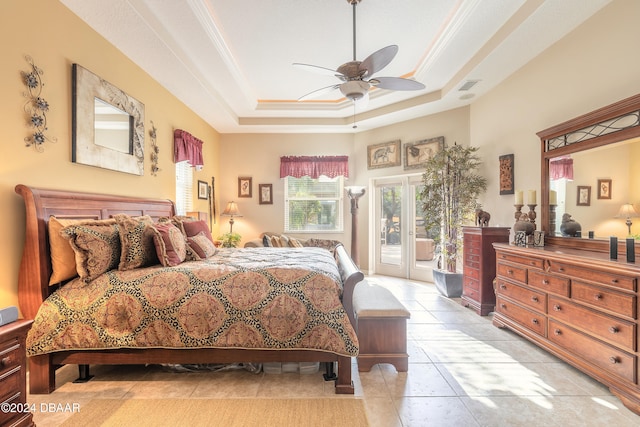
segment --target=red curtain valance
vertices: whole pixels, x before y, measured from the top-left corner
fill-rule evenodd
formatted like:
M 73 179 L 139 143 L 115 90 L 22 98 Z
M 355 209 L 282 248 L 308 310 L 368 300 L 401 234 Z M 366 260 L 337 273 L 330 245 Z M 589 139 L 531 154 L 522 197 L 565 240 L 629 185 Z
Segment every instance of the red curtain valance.
M 339 176 L 343 176 L 348 179 L 348 156 L 285 156 L 281 157 L 280 176 L 282 178 L 289 176 L 298 178 L 306 176 L 316 179 L 323 175 L 332 178 Z
M 204 165 L 203 160 L 202 149 L 203 141 L 200 140 L 184 130 L 176 129 L 174 132 L 174 162 L 176 163 L 187 160 L 192 167 L 201 167 Z
M 549 169 L 550 180 L 556 180 L 564 178 L 568 180 L 573 180 L 573 159 L 566 157 L 568 158 L 564 158 L 554 159 L 550 161 L 549 165 L 550 171 Z

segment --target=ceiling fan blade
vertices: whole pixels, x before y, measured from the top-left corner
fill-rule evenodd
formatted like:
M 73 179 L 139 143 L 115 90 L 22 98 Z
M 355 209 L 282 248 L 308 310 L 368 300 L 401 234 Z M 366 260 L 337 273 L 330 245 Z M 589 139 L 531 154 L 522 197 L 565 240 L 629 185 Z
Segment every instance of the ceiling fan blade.
M 371 76 L 385 67 L 394 59 L 398 51 L 398 45 L 389 45 L 369 55 L 359 66 L 360 71 L 364 71 L 365 73 L 363 77 Z
M 316 90 L 315 90 L 299 98 L 298 101 L 302 101 L 312 99 L 314 99 L 331 92 L 334 90 L 338 89 L 340 85 L 338 84 L 329 86 Z
M 293 63 L 293 66 L 299 69 L 312 72 L 319 74 L 334 76 L 339 77 L 343 74 L 338 71 L 323 67 L 308 64 L 298 63 Z
M 390 90 L 403 91 L 420 90 L 425 88 L 424 84 L 421 83 L 414 80 L 407 79 L 394 77 L 378 77 L 369 81 L 378 88 Z

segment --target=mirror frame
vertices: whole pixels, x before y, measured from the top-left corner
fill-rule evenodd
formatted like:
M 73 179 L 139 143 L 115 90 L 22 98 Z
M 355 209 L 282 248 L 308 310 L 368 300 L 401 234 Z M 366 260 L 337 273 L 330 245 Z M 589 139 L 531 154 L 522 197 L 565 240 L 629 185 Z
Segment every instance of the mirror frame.
M 72 69 L 72 162 L 87 165 L 138 175 L 144 175 L 144 104 L 108 82 L 79 65 L 74 63 Z M 133 153 L 126 153 L 95 144 L 95 97 L 129 114 L 132 125 L 129 143 Z
M 549 196 L 549 161 L 553 158 L 611 144 L 633 138 L 640 137 L 640 93 L 633 96 L 601 108 L 536 133 L 541 141 L 541 226 L 545 234 L 545 244 L 604 252 L 609 252 L 609 242 L 605 240 L 553 236 L 549 235 L 550 227 Z M 620 239 L 619 246 L 619 253 L 625 253 L 624 239 Z M 640 243 L 636 242 L 636 248 L 640 247 Z M 634 118 L 630 123 L 628 117 Z

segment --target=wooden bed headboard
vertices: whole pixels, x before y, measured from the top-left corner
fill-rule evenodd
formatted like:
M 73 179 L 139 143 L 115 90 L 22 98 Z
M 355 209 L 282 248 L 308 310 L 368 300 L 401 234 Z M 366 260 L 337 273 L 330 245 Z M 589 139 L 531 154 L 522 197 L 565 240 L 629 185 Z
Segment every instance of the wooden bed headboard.
M 32 188 L 24 185 L 17 185 L 14 190 L 24 198 L 26 213 L 26 222 L 25 243 L 19 272 L 18 293 L 20 309 L 24 318 L 33 319 L 42 303 L 56 287 L 49 287 L 49 279 L 52 273 L 48 234 L 48 219 L 52 216 L 64 219 L 107 219 L 120 212 L 133 216 L 148 215 L 155 219 L 162 217 L 172 217 L 175 213 L 175 206 L 171 200 L 141 198 Z

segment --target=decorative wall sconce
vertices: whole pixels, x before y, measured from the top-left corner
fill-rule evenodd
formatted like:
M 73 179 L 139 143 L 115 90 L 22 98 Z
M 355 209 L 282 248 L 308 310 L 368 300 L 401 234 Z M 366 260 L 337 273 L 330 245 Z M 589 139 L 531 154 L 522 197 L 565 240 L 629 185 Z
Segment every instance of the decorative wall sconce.
M 157 130 L 152 120 L 151 122 L 151 128 L 149 132 L 151 144 L 152 148 L 150 156 L 151 162 L 151 173 L 153 176 L 157 176 L 157 173 L 161 170 L 158 166 L 158 160 L 159 148 L 157 145 L 156 140 L 157 134 Z
M 44 149 L 43 145 L 45 141 L 53 142 L 57 142 L 57 138 L 48 136 L 44 133 L 48 130 L 46 114 L 49 110 L 49 104 L 41 95 L 44 84 L 41 77 L 44 73 L 43 70 L 36 66 L 32 58 L 27 55 L 25 59 L 31 67 L 31 72 L 21 72 L 22 78 L 27 90 L 22 94 L 28 99 L 24 106 L 24 110 L 27 115 L 27 124 L 34 129 L 32 134 L 24 138 L 27 147 L 33 146 L 41 153 Z

